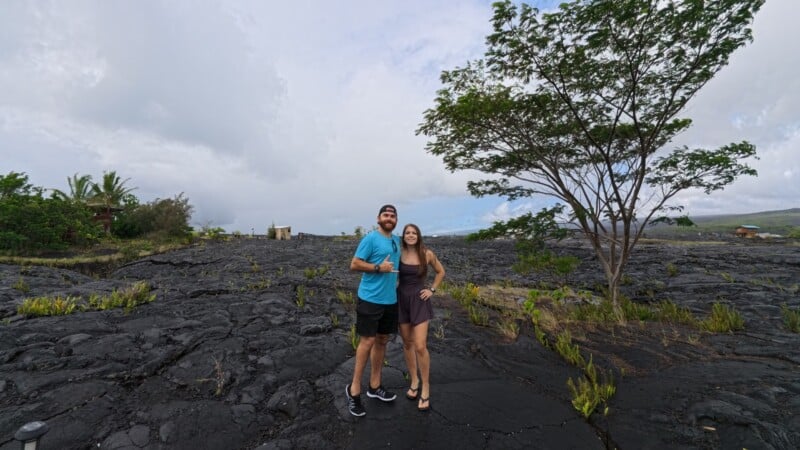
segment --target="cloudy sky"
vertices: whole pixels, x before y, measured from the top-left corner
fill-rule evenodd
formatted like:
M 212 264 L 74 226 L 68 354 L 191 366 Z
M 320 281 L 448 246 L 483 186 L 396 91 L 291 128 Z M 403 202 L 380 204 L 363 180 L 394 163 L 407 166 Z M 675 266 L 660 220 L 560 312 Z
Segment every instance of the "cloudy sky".
M 0 4 L 0 173 L 25 172 L 35 186 L 68 190 L 66 179 L 75 173 L 101 178 L 103 171 L 116 170 L 143 202 L 184 193 L 194 207 L 193 226 L 220 226 L 230 231 L 263 233 L 270 224 L 291 225 L 294 233 L 349 234 L 357 226 L 371 227 L 381 203 L 397 204 L 401 224 L 413 220 L 428 234 L 481 227 L 531 208 L 538 211 L 547 200 L 509 204 L 498 198 L 473 199 L 464 188 L 471 174 L 447 172 L 441 160 L 424 152 L 425 138 L 413 134 L 440 86 L 439 73 L 481 56 L 490 27 L 491 1 L 470 0 L 405 0 L 401 2 L 296 0 L 292 2 L 209 0 L 47 1 L 3 0 Z M 695 123 L 680 139 L 686 144 L 712 147 L 745 139 L 757 145 L 761 160 L 752 162 L 760 177 L 742 179 L 721 193 L 686 192 L 679 200 L 691 215 L 771 210 L 800 207 L 800 32 L 800 1 L 769 0 L 754 20 L 754 42 L 734 55 L 731 62 L 692 102 L 685 112 Z

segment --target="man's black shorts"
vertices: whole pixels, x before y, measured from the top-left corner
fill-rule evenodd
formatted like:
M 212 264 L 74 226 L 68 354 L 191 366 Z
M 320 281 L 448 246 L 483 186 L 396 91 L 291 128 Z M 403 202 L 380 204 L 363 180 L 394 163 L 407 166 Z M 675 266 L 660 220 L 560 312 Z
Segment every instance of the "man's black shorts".
M 398 308 L 397 303 L 389 305 L 378 304 L 366 301 L 359 298 L 357 305 L 356 332 L 361 336 L 372 337 L 378 334 L 396 334 L 398 326 Z

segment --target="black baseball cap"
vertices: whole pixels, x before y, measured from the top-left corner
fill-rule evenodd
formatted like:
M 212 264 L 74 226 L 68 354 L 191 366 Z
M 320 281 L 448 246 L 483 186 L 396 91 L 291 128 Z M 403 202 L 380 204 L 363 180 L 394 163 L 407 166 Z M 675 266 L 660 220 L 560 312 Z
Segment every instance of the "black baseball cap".
M 397 213 L 396 209 L 393 205 L 389 204 L 386 204 L 381 207 L 379 211 L 379 215 L 384 212 L 391 212 L 397 215 Z

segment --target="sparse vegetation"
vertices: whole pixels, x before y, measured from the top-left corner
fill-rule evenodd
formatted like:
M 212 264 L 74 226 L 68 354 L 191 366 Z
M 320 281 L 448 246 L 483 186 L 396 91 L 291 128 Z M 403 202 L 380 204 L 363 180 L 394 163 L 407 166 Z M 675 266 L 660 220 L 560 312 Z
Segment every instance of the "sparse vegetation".
M 731 274 L 724 272 L 720 272 L 720 276 L 726 281 L 729 283 L 733 283 L 736 281 L 735 280 Z
M 554 348 L 567 362 L 578 367 L 582 367 L 585 365 L 585 361 L 580 352 L 579 346 L 573 343 L 571 335 L 569 331 L 565 329 L 557 336 Z
M 295 302 L 299 308 L 303 308 L 305 306 L 306 302 L 306 287 L 303 285 L 298 285 L 296 289 L 296 298 Z
M 488 326 L 489 320 L 488 312 L 486 311 L 480 306 L 476 304 L 468 304 L 467 309 L 470 320 L 473 324 L 480 326 Z
M 20 276 L 16 282 L 12 285 L 12 288 L 20 292 L 24 293 L 28 293 L 31 289 L 22 276 Z
M 17 309 L 18 314 L 24 315 L 30 317 L 69 315 L 76 311 L 80 297 L 65 296 L 67 297 L 57 296 L 55 297 L 40 297 L 23 299 L 23 302 Z
M 344 305 L 354 305 L 355 301 L 352 291 L 338 290 L 337 288 L 336 293 L 336 298 Z
M 520 330 L 519 325 L 515 319 L 506 317 L 498 323 L 498 329 L 503 336 L 510 340 L 515 340 L 519 335 Z
M 584 418 L 588 418 L 602 403 L 604 405 L 603 414 L 606 415 L 609 413 L 608 401 L 615 393 L 616 389 L 610 372 L 606 373 L 602 372 L 602 380 L 601 380 L 591 358 L 588 363 L 584 368 L 584 377 L 577 379 L 577 383 L 571 378 L 567 379 L 567 384 L 572 396 L 572 405 Z
M 359 343 L 359 337 L 356 331 L 356 327 L 355 324 L 352 324 L 348 332 L 348 338 L 350 343 L 353 350 L 356 351 L 357 348 Z
M 463 306 L 468 307 L 476 302 L 478 302 L 480 288 L 472 283 L 468 283 L 461 287 L 451 286 L 448 284 L 443 283 L 444 287 L 443 290 L 456 300 Z
M 18 313 L 29 317 L 38 316 L 66 315 L 80 311 L 99 310 L 104 310 L 116 308 L 123 308 L 126 313 L 143 304 L 149 303 L 155 300 L 155 294 L 151 293 L 149 283 L 140 281 L 126 288 L 115 290 L 107 296 L 92 294 L 85 303 L 81 297 L 66 296 L 27 298 L 18 308 Z
M 258 281 L 247 285 L 247 289 L 252 290 L 264 290 L 270 288 L 271 284 L 271 279 L 267 277 L 260 277 L 262 278 Z
M 744 329 L 744 322 L 739 312 L 733 308 L 719 302 L 715 302 L 712 306 L 711 315 L 705 320 L 701 322 L 701 326 L 704 330 L 712 332 L 731 332 Z
M 311 280 L 317 277 L 322 276 L 328 272 L 329 268 L 326 266 L 321 266 L 317 268 L 308 268 L 304 269 L 304 274 L 307 279 Z
M 678 269 L 676 265 L 674 263 L 670 262 L 671 263 L 667 263 L 666 268 L 667 273 L 669 277 L 675 277 L 678 273 Z
M 800 308 L 789 308 L 785 303 L 781 308 L 783 320 L 785 325 L 788 330 L 794 333 L 800 333 Z

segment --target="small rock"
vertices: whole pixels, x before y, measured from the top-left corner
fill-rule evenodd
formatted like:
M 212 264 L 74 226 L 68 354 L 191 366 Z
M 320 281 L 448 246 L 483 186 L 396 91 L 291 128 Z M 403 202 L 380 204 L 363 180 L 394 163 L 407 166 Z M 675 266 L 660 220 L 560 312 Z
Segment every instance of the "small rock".
M 143 447 L 146 446 L 150 439 L 149 436 L 150 430 L 148 426 L 144 425 L 136 425 L 129 430 L 128 434 L 133 444 L 139 447 Z
M 159 431 L 159 435 L 161 442 L 166 443 L 173 443 L 174 439 L 176 428 L 175 422 L 169 421 L 161 425 Z

